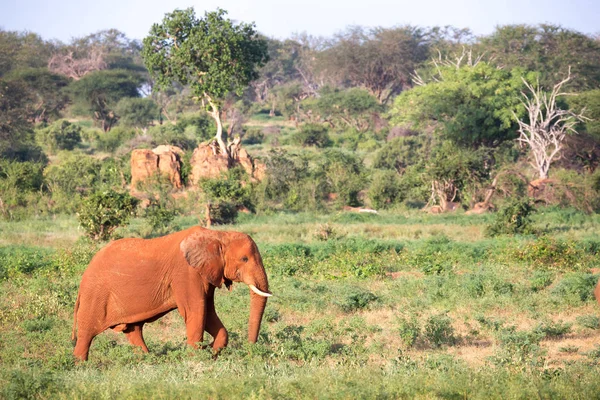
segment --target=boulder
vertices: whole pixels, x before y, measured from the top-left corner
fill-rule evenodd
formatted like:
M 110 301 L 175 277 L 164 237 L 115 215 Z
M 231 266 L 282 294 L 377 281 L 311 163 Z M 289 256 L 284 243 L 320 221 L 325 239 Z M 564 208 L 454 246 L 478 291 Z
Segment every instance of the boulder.
M 189 178 L 189 183 L 194 186 L 197 186 L 201 178 L 218 178 L 222 172 L 226 172 L 229 168 L 229 159 L 227 155 L 216 153 L 213 147 L 208 144 L 200 144 L 195 150 L 190 160 L 191 166 L 191 170 Z
M 130 163 L 131 167 L 131 173 L 132 177 L 131 182 L 131 193 L 136 192 L 138 183 L 143 181 L 154 174 L 158 171 L 158 161 L 159 157 L 152 150 L 146 149 L 137 149 L 132 151 Z
M 159 146 L 153 150 L 143 149 L 137 149 L 132 151 L 130 164 L 132 177 L 131 184 L 131 192 L 136 194 L 138 183 L 146 180 L 151 176 L 157 173 L 161 173 L 168 177 L 174 188 L 178 189 L 182 187 L 181 172 L 181 156 L 184 151 L 175 146 Z

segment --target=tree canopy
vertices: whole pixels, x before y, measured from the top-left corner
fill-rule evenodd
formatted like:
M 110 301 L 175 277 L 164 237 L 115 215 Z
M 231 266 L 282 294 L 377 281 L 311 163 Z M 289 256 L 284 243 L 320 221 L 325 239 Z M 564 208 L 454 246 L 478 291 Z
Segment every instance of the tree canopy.
M 206 102 L 211 107 L 211 114 L 217 123 L 218 129 L 216 137 L 223 153 L 228 153 L 222 138 L 222 130 L 220 118 L 220 106 L 228 92 L 241 95 L 250 82 L 258 76 L 257 68 L 268 60 L 267 43 L 259 37 L 254 25 L 245 23 L 235 24 L 225 17 L 226 11 L 221 9 L 205 13 L 204 18 L 197 18 L 193 9 L 189 8 L 185 10 L 176 10 L 166 15 L 161 24 L 153 24 L 150 35 L 143 40 L 143 49 L 142 53 L 146 67 L 160 88 L 170 87 L 174 81 L 189 86 L 194 96 Z

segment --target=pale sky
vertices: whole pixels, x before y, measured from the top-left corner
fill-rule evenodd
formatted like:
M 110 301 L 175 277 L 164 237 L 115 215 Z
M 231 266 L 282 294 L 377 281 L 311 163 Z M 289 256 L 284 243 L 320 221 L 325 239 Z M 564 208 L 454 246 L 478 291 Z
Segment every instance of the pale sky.
M 258 30 L 265 35 L 282 39 L 290 37 L 294 33 L 306 32 L 315 36 L 330 36 L 350 25 L 391 27 L 397 25 L 409 24 L 424 27 L 450 25 L 460 28 L 469 28 L 477 35 L 490 34 L 497 25 L 521 23 L 533 24 L 544 23 L 553 23 L 588 34 L 600 34 L 600 0 L 478 0 L 418 0 L 414 1 L 350 0 L 252 0 L 248 1 L 236 0 L 207 1 L 171 0 L 0 0 L 0 29 L 37 32 L 45 39 L 57 39 L 67 43 L 72 37 L 80 37 L 105 29 L 115 28 L 123 32 L 131 39 L 141 39 L 147 35 L 152 24 L 160 22 L 166 13 L 178 8 L 194 7 L 198 16 L 219 7 L 228 11 L 231 19 L 247 22 L 255 22 Z

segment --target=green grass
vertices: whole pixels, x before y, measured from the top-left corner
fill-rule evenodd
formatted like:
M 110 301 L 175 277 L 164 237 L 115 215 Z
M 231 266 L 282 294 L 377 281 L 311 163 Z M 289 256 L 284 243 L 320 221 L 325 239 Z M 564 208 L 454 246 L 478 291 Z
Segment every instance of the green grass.
M 542 236 L 502 236 L 492 239 L 482 235 L 489 216 L 432 216 L 403 210 L 372 216 L 353 214 L 318 215 L 309 213 L 242 216 L 238 225 L 217 227 L 250 232 L 261 250 L 274 296 L 269 300 L 258 344 L 246 344 L 249 290 L 241 284 L 216 292 L 217 311 L 230 333 L 230 344 L 215 361 L 209 350 L 193 350 L 185 347 L 185 325 L 176 311 L 144 327 L 150 354 L 142 354 L 130 347 L 122 334 L 108 331 L 95 338 L 88 363 L 74 364 L 70 339 L 72 311 L 81 275 L 97 246 L 79 238 L 74 217 L 2 223 L 0 257 L 5 278 L 0 282 L 0 398 L 427 398 L 596 398 L 600 388 L 597 376 L 600 371 L 598 306 L 593 296 L 599 252 L 597 216 L 586 216 L 567 210 L 550 209 L 536 216 L 535 225 L 545 222 Z M 183 229 L 196 223 L 195 218 L 181 216 L 175 222 Z M 135 220 L 122 233 L 138 233 L 143 221 Z M 320 235 L 326 225 L 329 237 Z

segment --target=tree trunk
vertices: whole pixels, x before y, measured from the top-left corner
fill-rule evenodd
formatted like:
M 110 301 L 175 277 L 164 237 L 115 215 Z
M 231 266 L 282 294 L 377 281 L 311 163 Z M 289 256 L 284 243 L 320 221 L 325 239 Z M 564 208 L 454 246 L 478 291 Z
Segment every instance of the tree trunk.
M 211 107 L 211 111 L 209 113 L 216 123 L 217 127 L 217 131 L 215 137 L 215 139 L 219 145 L 220 151 L 221 149 L 221 154 L 228 155 L 227 148 L 223 139 L 223 128 L 220 116 L 220 111 L 218 107 L 206 93 L 205 97 Z

